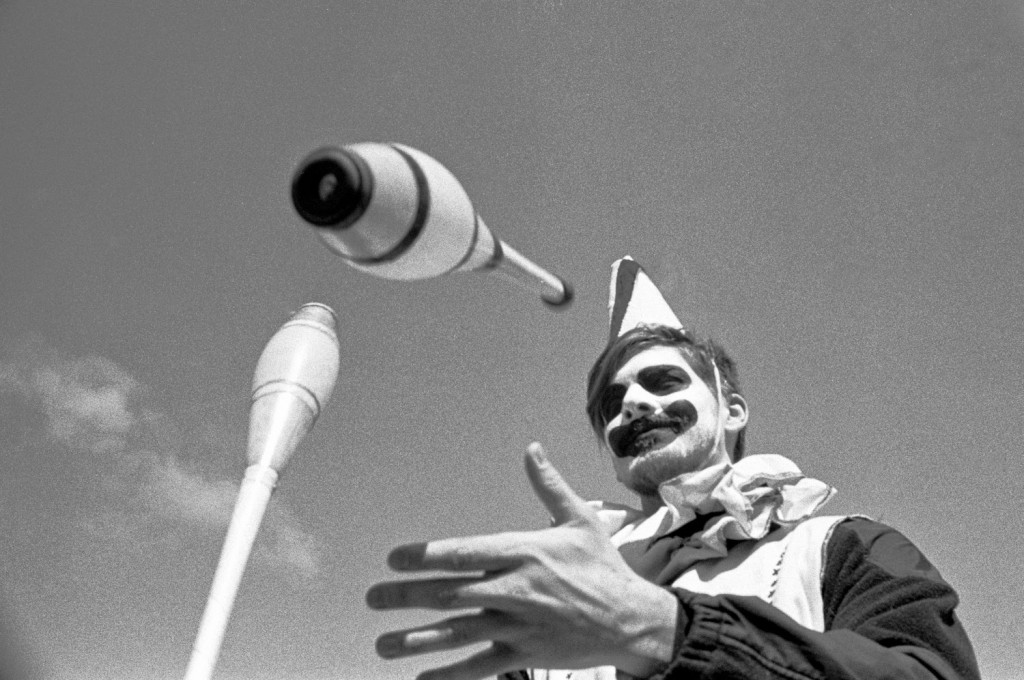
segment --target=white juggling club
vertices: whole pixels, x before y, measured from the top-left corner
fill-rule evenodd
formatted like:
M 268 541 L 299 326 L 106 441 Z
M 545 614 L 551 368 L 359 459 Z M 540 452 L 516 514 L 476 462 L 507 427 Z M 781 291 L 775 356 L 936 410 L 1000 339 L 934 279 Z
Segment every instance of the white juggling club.
M 448 169 L 425 153 L 401 144 L 359 143 L 340 148 L 324 146 L 303 160 L 294 176 L 291 189 L 293 205 L 303 219 L 316 228 L 321 241 L 353 267 L 384 278 L 403 280 L 425 279 L 456 271 L 492 271 L 540 295 L 544 302 L 555 308 L 567 305 L 573 298 L 572 288 L 566 281 L 548 272 L 499 239 L 487 227 L 474 208 L 464 188 Z
M 302 439 L 310 430 L 333 390 L 339 368 L 340 352 L 336 329 L 336 315 L 328 306 L 310 302 L 300 308 L 272 337 L 261 354 L 254 373 L 247 453 L 247 465 L 184 680 L 208 680 L 212 674 L 244 569 L 272 492 L 282 471 Z

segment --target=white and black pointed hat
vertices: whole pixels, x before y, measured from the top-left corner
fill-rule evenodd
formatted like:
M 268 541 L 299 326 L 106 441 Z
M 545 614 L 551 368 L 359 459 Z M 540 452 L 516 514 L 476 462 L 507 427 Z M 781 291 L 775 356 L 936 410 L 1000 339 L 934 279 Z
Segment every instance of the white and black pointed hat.
M 625 333 L 640 325 L 662 325 L 683 330 L 683 326 L 657 287 L 638 263 L 628 255 L 613 263 L 609 295 L 609 344 Z

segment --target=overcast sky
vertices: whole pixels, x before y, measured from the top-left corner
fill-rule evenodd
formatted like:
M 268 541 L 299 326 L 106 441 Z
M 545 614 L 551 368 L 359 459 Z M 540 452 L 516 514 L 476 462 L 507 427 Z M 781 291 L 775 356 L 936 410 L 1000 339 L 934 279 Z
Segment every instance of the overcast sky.
M 585 374 L 605 341 L 609 266 L 628 253 L 649 270 L 686 324 L 723 342 L 737 359 L 751 410 L 749 451 L 784 454 L 841 492 L 828 511 L 870 514 L 906 533 L 960 592 L 960 611 L 988 680 L 1017 679 L 1024 668 L 1020 523 L 1024 397 L 1024 5 L 1020 2 L 450 2 L 190 3 L 16 0 L 0 3 L 0 515 L 2 617 L 21 651 L 47 680 L 167 680 L 182 676 L 243 470 L 251 371 L 268 337 L 302 304 L 316 299 L 339 312 L 342 361 L 336 394 L 285 473 L 246 572 L 216 674 L 225 680 L 402 678 L 441 659 L 384 662 L 372 650 L 378 633 L 427 619 L 368 611 L 363 593 L 388 575 L 383 558 L 395 544 L 436 537 L 544 526 L 547 517 L 522 474 L 522 452 L 536 439 L 584 497 L 628 501 L 588 429 L 583 409 Z M 346 267 L 294 215 L 287 192 L 297 162 L 315 147 L 361 141 L 403 142 L 438 158 L 462 180 L 488 225 L 511 245 L 576 285 L 577 302 L 559 314 L 499 278 L 468 273 L 415 283 L 384 281 Z

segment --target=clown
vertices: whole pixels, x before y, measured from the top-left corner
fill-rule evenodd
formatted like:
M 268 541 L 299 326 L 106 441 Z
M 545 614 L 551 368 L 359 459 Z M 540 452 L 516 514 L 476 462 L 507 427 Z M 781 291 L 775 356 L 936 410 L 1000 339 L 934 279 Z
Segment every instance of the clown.
M 749 413 L 733 362 L 721 348 L 686 331 L 653 283 L 635 261 L 625 257 L 612 267 L 609 343 L 589 373 L 587 413 L 618 480 L 637 495 L 639 508 L 580 500 L 535 443 L 525 457 L 527 477 L 554 519 L 549 529 L 443 540 L 399 547 L 389 555 L 389 564 L 398 571 L 441 570 L 454 575 L 379 584 L 368 591 L 368 604 L 376 609 L 421 608 L 473 611 L 417 628 L 385 634 L 378 639 L 378 652 L 387 659 L 490 641 L 488 648 L 448 667 L 427 672 L 419 677 L 472 680 L 497 675 L 507 679 L 608 680 L 630 678 L 694 678 L 977 679 L 978 671 L 971 646 L 954 612 L 958 597 L 918 550 L 896 530 L 864 517 L 818 515 L 835 490 L 823 482 L 806 477 L 793 462 L 779 455 L 747 455 L 744 435 Z

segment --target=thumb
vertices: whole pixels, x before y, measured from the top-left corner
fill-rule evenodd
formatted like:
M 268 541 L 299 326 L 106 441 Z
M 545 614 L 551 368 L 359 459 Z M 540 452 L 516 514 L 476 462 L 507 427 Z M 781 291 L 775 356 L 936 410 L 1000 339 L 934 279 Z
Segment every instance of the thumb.
M 524 461 L 528 478 L 538 498 L 542 501 L 552 517 L 555 525 L 563 524 L 573 520 L 597 521 L 595 512 L 583 499 L 578 496 L 548 459 L 541 445 L 535 442 L 529 445 Z

